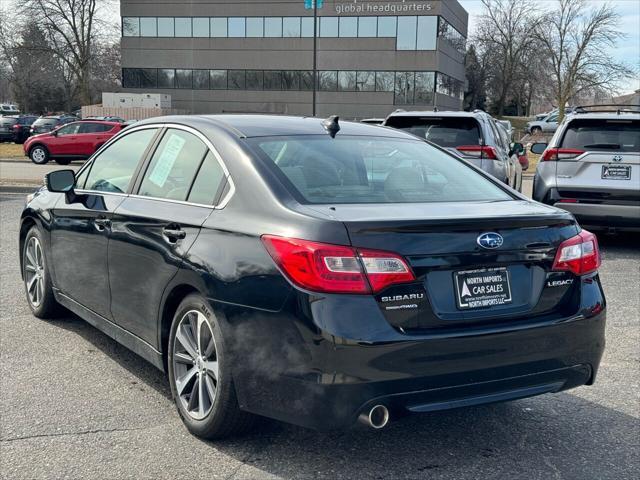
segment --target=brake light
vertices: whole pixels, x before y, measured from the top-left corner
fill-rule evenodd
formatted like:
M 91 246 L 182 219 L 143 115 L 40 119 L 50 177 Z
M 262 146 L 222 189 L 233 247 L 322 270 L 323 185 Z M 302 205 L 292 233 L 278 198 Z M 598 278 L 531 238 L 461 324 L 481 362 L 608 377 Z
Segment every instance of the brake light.
M 376 293 L 393 284 L 415 281 L 415 276 L 401 256 L 388 252 L 365 249 L 360 250 L 350 247 L 268 235 L 263 235 L 262 240 L 269 254 L 287 277 L 295 284 L 305 289 L 317 292 L 363 294 Z
M 579 149 L 559 148 L 549 148 L 542 153 L 541 161 L 549 161 L 568 160 L 573 159 L 584 153 L 584 151 Z
M 469 145 L 455 147 L 456 149 L 465 156 L 475 158 L 491 159 L 493 160 L 497 159 L 497 154 L 494 147 L 489 146 Z
M 579 234 L 563 242 L 558 249 L 553 266 L 553 271 L 569 271 L 577 275 L 583 275 L 594 272 L 600 267 L 601 263 L 600 253 L 596 236 L 590 232 L 583 230 Z
M 15 124 L 14 126 L 13 124 L 13 129 L 16 130 L 17 130 L 21 127 L 20 126 L 19 124 Z

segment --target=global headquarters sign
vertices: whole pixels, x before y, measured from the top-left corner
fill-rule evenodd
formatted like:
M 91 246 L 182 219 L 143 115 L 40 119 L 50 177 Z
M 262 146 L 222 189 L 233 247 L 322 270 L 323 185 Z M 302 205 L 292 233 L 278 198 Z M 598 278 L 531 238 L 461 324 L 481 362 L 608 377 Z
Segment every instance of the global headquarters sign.
M 345 14 L 369 14 L 373 15 L 384 14 L 413 14 L 421 12 L 427 12 L 432 10 L 432 5 L 422 0 L 408 0 L 395 1 L 383 0 L 352 0 L 348 2 L 335 2 L 335 11 L 338 15 Z

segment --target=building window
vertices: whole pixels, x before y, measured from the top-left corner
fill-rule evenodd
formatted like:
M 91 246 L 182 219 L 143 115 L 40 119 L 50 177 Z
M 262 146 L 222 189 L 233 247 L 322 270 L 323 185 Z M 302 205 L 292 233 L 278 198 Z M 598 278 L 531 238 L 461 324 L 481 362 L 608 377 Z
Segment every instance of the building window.
M 193 19 L 193 37 L 199 37 L 197 38 L 206 37 L 210 37 L 210 29 L 209 31 L 210 22 L 208 17 L 197 17 Z
M 136 37 L 140 36 L 140 23 L 138 17 L 123 17 L 122 22 L 122 33 L 123 37 Z
M 210 31 L 211 37 L 215 37 L 224 38 L 228 36 L 227 18 L 211 18 L 210 23 Z
M 300 90 L 305 91 L 309 91 L 313 90 L 314 79 L 313 76 L 313 71 L 300 71 Z
M 423 16 L 418 18 L 417 40 L 416 49 L 418 50 L 436 50 L 437 28 L 437 17 L 433 16 Z
M 446 41 L 457 50 L 460 54 L 465 54 L 466 48 L 466 38 L 452 26 L 442 17 L 438 17 L 439 26 L 438 27 L 438 36 Z
M 263 79 L 264 75 L 262 70 L 248 70 L 246 73 L 246 90 L 263 90 Z
M 319 71 L 318 74 L 318 89 L 322 91 L 337 91 L 337 71 Z
M 264 90 L 282 90 L 282 71 L 264 71 Z
M 338 17 L 319 17 L 318 19 L 320 22 L 320 37 L 338 37 L 339 31 L 339 26 Z
M 397 72 L 396 75 L 394 98 L 394 104 L 401 105 L 414 103 L 414 82 L 415 72 Z
M 356 71 L 338 71 L 338 91 L 356 91 Z
M 377 36 L 377 17 L 358 17 L 358 37 L 370 37 L 372 38 Z
M 381 92 L 393 92 L 395 83 L 395 72 L 390 72 L 384 71 L 386 72 L 376 72 L 376 91 Z
M 378 17 L 378 24 L 377 37 L 396 37 L 397 33 L 397 17 L 393 16 L 388 17 Z
M 358 17 L 340 17 L 339 20 L 339 36 L 349 38 L 358 37 Z
M 313 38 L 314 34 L 314 24 L 313 17 L 301 17 L 301 36 L 305 38 Z
M 229 17 L 228 20 L 228 36 L 235 38 L 244 37 L 246 36 L 245 23 L 245 17 Z
M 199 90 L 209 90 L 209 70 L 193 70 L 193 88 Z
M 282 17 L 267 17 L 264 19 L 265 25 L 265 37 L 273 38 L 277 38 L 282 37 L 283 25 Z
M 122 71 L 122 81 L 123 87 L 128 88 L 139 88 L 140 82 L 138 73 L 138 69 L 124 68 Z
M 158 20 L 158 37 L 175 37 L 175 27 L 174 18 L 170 17 L 159 17 Z
M 416 72 L 415 77 L 415 104 L 419 104 L 434 105 L 435 78 L 435 72 Z
M 157 88 L 157 69 L 151 68 L 144 68 L 139 70 L 140 88 Z
M 298 71 L 282 71 L 282 84 L 283 90 L 287 90 L 296 91 L 300 90 L 300 75 Z
M 358 71 L 356 78 L 356 90 L 361 91 L 375 91 L 376 84 L 375 79 L 375 71 Z
M 192 30 L 192 18 L 179 17 L 175 19 L 175 37 L 193 37 Z
M 264 35 L 264 18 L 260 17 L 255 18 L 251 17 L 246 19 L 246 37 L 255 37 L 262 38 Z
M 140 20 L 140 36 L 145 37 L 157 37 L 157 19 L 154 17 L 141 17 Z
M 161 88 L 171 88 L 171 89 L 175 88 L 175 69 L 158 69 L 158 87 Z
M 233 90 L 242 90 L 246 89 L 246 78 L 244 70 L 228 70 L 228 89 Z
M 210 70 L 210 89 L 218 89 L 223 90 L 227 89 L 227 70 Z
M 283 17 L 283 37 L 301 37 L 301 17 Z
M 416 50 L 417 20 L 417 16 L 402 16 L 398 17 L 397 28 L 397 37 L 396 46 L 397 50 Z
M 436 79 L 436 92 L 440 94 L 447 95 L 459 99 L 463 99 L 464 93 L 464 83 L 448 75 L 438 72 Z
M 193 89 L 192 76 L 192 70 L 182 69 L 176 69 L 176 87 L 179 89 Z

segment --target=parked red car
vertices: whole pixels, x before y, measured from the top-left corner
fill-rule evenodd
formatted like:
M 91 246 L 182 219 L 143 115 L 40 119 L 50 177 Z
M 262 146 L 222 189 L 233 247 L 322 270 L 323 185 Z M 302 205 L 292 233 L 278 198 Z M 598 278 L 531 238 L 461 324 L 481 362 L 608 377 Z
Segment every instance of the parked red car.
M 77 121 L 60 127 L 50 132 L 30 137 L 26 140 L 23 146 L 25 155 L 29 157 L 35 164 L 45 164 L 52 159 L 61 165 L 66 165 L 76 159 L 87 159 L 101 146 L 123 128 L 123 124 L 119 122 L 95 121 Z

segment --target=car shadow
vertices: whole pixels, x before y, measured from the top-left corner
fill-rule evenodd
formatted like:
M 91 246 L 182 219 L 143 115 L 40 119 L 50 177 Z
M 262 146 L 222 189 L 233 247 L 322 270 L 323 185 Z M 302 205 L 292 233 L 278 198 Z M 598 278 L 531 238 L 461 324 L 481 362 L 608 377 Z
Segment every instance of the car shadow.
M 214 442 L 192 438 L 196 441 L 241 462 L 238 478 L 254 478 L 268 475 L 286 478 L 354 478 L 364 479 L 437 477 L 444 478 L 639 478 L 629 472 L 640 470 L 636 456 L 640 429 L 640 423 L 637 418 L 587 400 L 573 393 L 560 393 L 507 403 L 472 407 L 400 418 L 379 431 L 361 425 L 342 431 L 322 433 L 262 418 L 253 431 L 247 435 Z M 79 335 L 144 383 L 172 401 L 169 387 L 164 374 L 75 315 L 69 314 L 51 324 Z

